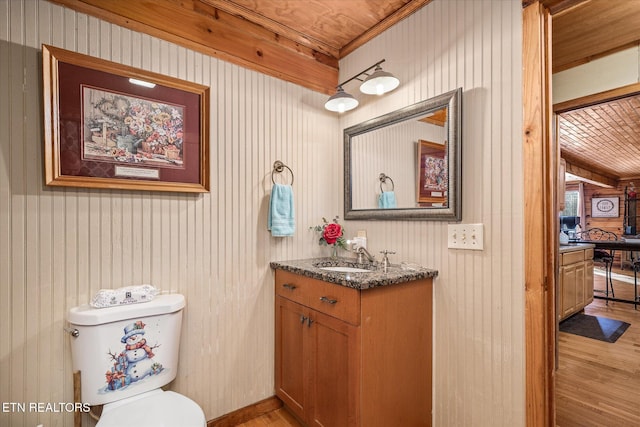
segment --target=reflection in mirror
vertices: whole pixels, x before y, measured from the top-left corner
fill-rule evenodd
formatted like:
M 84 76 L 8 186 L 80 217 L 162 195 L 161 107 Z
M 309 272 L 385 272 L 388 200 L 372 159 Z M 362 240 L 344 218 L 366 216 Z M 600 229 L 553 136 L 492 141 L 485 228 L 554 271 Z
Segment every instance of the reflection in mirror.
M 460 106 L 461 88 L 443 95 L 427 100 L 349 128 L 344 130 L 345 154 L 345 219 L 413 219 L 460 220 Z

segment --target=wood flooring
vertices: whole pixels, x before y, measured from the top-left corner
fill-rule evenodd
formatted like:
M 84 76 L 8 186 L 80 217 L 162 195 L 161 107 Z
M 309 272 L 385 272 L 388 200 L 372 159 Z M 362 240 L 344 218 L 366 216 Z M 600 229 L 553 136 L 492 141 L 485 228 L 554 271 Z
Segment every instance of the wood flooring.
M 615 343 L 609 343 L 561 332 L 558 341 L 559 363 L 556 373 L 556 425 L 560 427 L 605 427 L 640 426 L 640 310 L 635 310 L 633 304 L 600 300 L 596 300 L 584 309 L 586 314 L 621 320 L 632 324 Z M 614 280 L 614 290 L 617 298 L 633 299 L 633 285 Z M 604 278 L 594 273 L 594 288 L 604 289 Z
M 284 407 L 268 413 L 252 420 L 239 425 L 238 427 L 302 427 L 304 426 L 295 419 Z

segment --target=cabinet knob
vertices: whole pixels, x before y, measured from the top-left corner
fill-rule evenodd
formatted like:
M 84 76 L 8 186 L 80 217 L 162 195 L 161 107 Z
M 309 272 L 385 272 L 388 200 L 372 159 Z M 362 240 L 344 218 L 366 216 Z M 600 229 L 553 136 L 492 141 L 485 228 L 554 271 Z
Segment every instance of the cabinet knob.
M 286 283 L 282 285 L 283 287 L 287 289 L 292 290 L 296 289 L 296 286 L 291 284 Z
M 307 319 L 307 317 L 303 315 L 301 315 L 300 320 L 303 325 Z
M 332 304 L 332 305 L 337 303 L 338 301 L 339 300 L 329 298 L 325 296 L 321 296 L 323 297 L 320 297 L 320 301 L 327 303 Z

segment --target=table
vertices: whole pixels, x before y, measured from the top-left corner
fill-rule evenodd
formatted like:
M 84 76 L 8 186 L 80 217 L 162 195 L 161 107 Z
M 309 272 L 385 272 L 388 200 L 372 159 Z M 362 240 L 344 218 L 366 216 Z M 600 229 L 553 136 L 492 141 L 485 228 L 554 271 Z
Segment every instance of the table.
M 608 250 L 615 250 L 635 252 L 640 251 L 640 241 L 635 241 L 631 242 L 623 240 L 595 240 L 591 241 L 585 240 L 571 241 L 571 243 L 586 243 L 595 244 L 595 249 Z M 608 301 L 612 301 L 629 303 L 633 303 L 636 310 L 639 300 L 637 286 L 637 277 L 638 269 L 640 269 L 640 262 L 636 268 L 636 263 L 632 262 L 634 267 L 634 300 L 621 299 L 613 297 L 609 297 L 607 292 L 605 296 L 598 296 L 594 295 L 594 298 L 604 299 Z M 606 281 L 607 279 L 611 285 L 611 266 L 606 266 Z
M 587 243 L 594 244 L 596 249 L 612 250 L 633 251 L 640 251 L 640 242 L 631 242 L 620 240 L 596 240 L 592 241 L 584 240 L 580 240 L 578 241 L 574 241 L 569 243 Z

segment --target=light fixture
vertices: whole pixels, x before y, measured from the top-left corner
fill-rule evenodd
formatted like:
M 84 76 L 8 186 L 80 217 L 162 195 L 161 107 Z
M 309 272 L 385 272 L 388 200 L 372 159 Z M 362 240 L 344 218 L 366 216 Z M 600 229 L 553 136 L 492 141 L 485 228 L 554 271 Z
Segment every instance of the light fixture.
M 327 110 L 341 113 L 356 108 L 359 104 L 358 100 L 344 91 L 343 86 L 353 80 L 358 80 L 363 82 L 360 88 L 361 92 L 367 94 L 374 94 L 381 95 L 391 91 L 397 87 L 400 83 L 398 79 L 390 73 L 383 71 L 379 65 L 385 61 L 384 58 L 361 72 L 341 83 L 336 88 L 336 93 L 329 98 L 325 104 Z M 371 69 L 375 69 L 372 74 L 367 74 Z
M 338 112 L 340 113 L 351 110 L 357 107 L 359 103 L 353 96 L 345 92 L 341 86 L 338 86 L 336 94 L 332 95 L 325 104 L 325 108 L 330 111 Z
M 129 78 L 129 82 L 133 84 L 134 84 L 149 88 L 154 88 L 156 84 L 149 82 L 133 78 Z
M 383 71 L 381 67 L 377 65 L 373 73 L 367 77 L 360 87 L 360 92 L 371 95 L 381 95 L 391 91 L 398 87 L 399 83 L 399 79 L 394 76 L 389 72 Z

